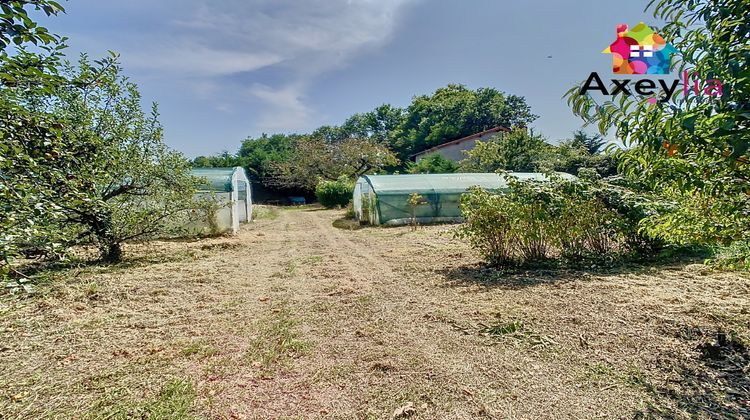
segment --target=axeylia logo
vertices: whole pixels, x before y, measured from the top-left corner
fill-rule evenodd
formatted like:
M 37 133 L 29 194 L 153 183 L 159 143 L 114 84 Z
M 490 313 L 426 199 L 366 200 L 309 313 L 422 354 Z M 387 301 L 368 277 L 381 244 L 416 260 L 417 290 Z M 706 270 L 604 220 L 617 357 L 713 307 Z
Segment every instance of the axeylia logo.
M 596 71 L 591 73 L 580 90 L 581 96 L 590 92 L 598 92 L 606 96 L 621 94 L 628 96 L 635 94 L 648 99 L 648 103 L 655 104 L 659 102 L 665 103 L 672 100 L 680 87 L 686 99 L 691 95 L 715 97 L 721 96 L 723 92 L 720 80 L 716 79 L 701 80 L 701 76 L 686 70 L 681 73 L 682 78 L 673 80 L 645 78 L 650 75 L 667 75 L 671 72 L 672 56 L 680 53 L 675 47 L 647 25 L 642 22 L 630 29 L 624 24 L 617 25 L 617 39 L 601 53 L 612 54 L 613 74 L 643 77 L 637 81 L 631 78 L 612 79 L 609 89 Z
M 649 27 L 645 23 L 641 22 L 632 29 L 628 30 L 628 25 L 623 24 L 617 25 L 617 39 L 607 48 L 602 53 L 612 54 L 613 66 L 613 73 L 618 74 L 670 74 L 671 57 L 677 50 Z

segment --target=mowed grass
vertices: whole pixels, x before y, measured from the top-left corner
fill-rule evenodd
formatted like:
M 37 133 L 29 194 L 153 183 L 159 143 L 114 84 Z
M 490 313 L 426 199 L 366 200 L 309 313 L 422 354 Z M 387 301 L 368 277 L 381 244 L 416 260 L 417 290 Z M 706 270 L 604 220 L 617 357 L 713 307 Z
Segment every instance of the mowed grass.
M 109 390 L 100 400 L 96 401 L 86 417 L 93 419 L 120 419 L 124 420 L 131 419 L 190 419 L 197 418 L 192 409 L 196 394 L 193 385 L 186 381 L 177 379 L 168 381 L 156 395 L 146 400 L 132 400 L 127 389 L 119 389 Z
M 749 390 L 750 282 L 745 274 L 714 272 L 699 264 L 683 263 L 657 267 L 633 266 L 594 271 L 496 271 L 483 266 L 471 250 L 451 235 L 455 226 L 426 226 L 412 232 L 409 228 L 342 230 L 331 226 L 342 212 L 305 208 L 280 211 L 243 228 L 240 236 L 132 245 L 126 248 L 128 260 L 117 266 L 70 266 L 49 274 L 33 295 L 4 293 L 0 298 L 0 418 L 391 418 L 394 414 L 418 418 L 610 418 L 615 417 L 748 418 Z
M 250 340 L 247 357 L 254 365 L 263 369 L 264 374 L 271 375 L 278 368 L 285 365 L 289 360 L 303 353 L 310 345 L 300 338 L 300 334 L 295 330 L 300 322 L 293 318 L 289 309 L 285 305 L 272 309 L 272 315 L 259 321 L 258 333 Z

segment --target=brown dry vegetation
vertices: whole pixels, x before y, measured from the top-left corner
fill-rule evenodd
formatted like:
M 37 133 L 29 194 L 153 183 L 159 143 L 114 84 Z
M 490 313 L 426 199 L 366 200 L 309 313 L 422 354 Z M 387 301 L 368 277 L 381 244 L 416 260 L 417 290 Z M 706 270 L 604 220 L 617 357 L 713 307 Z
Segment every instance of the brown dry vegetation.
M 338 212 L 306 209 L 274 212 L 274 217 L 246 226 L 238 237 L 129 246 L 126 251 L 133 259 L 115 267 L 89 266 L 60 272 L 31 296 L 5 294 L 0 299 L 0 418 L 140 418 L 390 418 L 398 408 L 411 405 L 399 413 L 417 418 L 615 418 L 639 416 L 741 417 L 750 415 L 747 342 L 750 329 L 750 283 L 745 275 L 711 272 L 697 264 L 600 272 L 565 271 L 500 273 L 483 268 L 465 245 L 451 237 L 452 226 L 430 226 L 412 232 L 407 228 L 340 230 L 330 226 Z

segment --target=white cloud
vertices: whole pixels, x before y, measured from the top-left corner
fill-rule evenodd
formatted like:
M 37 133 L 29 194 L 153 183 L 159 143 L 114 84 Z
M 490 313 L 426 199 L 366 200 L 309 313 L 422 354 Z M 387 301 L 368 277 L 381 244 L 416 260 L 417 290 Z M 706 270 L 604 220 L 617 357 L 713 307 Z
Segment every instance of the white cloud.
M 214 49 L 200 45 L 184 45 L 172 47 L 160 47 L 157 51 L 149 50 L 124 54 L 125 63 L 130 67 L 177 73 L 186 76 L 220 76 L 252 71 L 281 62 L 281 57 L 267 53 L 259 53 Z
M 309 129 L 318 123 L 319 114 L 305 102 L 306 94 L 319 76 L 344 67 L 357 55 L 386 44 L 393 34 L 404 7 L 419 0 L 164 0 L 155 3 L 145 0 L 112 3 L 81 0 L 90 8 L 99 7 L 138 23 L 138 27 L 127 31 L 112 31 L 107 38 L 88 38 L 88 46 L 103 51 L 112 47 L 122 53 L 123 64 L 128 71 L 137 70 L 141 80 L 149 80 L 173 91 L 189 94 L 202 105 L 233 114 L 248 114 L 248 130 L 288 131 Z
M 211 94 L 225 102 L 227 98 L 234 98 L 240 108 L 243 96 L 236 94 L 243 88 L 236 86 L 237 80 L 225 83 L 223 88 L 215 89 L 221 78 L 241 74 L 250 74 L 246 78 L 252 80 L 254 71 L 274 66 L 274 71 L 284 75 L 271 81 L 256 78 L 250 88 L 250 94 L 243 97 L 258 101 L 268 107 L 269 112 L 261 112 L 257 124 L 266 130 L 286 130 L 303 129 L 313 122 L 315 111 L 306 106 L 303 99 L 308 88 L 320 74 L 344 67 L 352 57 L 370 48 L 376 48 L 389 40 L 394 31 L 398 15 L 402 7 L 417 0 L 226 0 L 219 3 L 211 0 L 183 0 L 175 10 L 190 11 L 165 23 L 166 32 L 153 42 L 145 42 L 135 51 L 122 54 L 127 65 L 187 79 L 199 87 L 194 90 L 202 97 Z
M 274 89 L 268 86 L 257 84 L 250 88 L 249 94 L 263 101 L 267 105 L 258 117 L 255 123 L 258 130 L 270 132 L 281 131 L 294 131 L 304 129 L 311 123 L 313 111 L 306 106 L 302 99 L 303 93 L 303 89 L 296 85 L 290 85 L 280 89 Z
M 379 1 L 361 0 L 224 0 L 220 9 L 204 3 L 195 8 L 196 12 L 190 18 L 174 20 L 173 25 L 201 35 L 202 39 L 232 45 L 245 50 L 264 51 L 293 59 L 312 53 L 320 53 L 336 55 L 351 53 L 365 46 L 385 41 L 391 35 L 397 11 L 413 0 L 383 0 Z

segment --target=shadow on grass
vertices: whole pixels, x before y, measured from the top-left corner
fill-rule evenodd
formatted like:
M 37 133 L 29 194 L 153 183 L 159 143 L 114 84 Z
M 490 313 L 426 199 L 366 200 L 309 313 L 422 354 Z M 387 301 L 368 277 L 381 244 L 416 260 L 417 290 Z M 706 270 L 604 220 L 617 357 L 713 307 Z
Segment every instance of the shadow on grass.
M 656 399 L 657 403 L 635 413 L 633 418 L 675 418 L 674 407 L 694 418 L 750 418 L 750 381 L 746 371 L 750 363 L 750 353 L 746 345 L 735 336 L 720 331 L 709 334 L 699 333 L 704 336 L 694 342 L 698 355 L 697 360 L 682 354 L 674 354 L 663 357 L 658 369 L 675 374 L 679 379 L 656 384 L 646 381 L 642 384 Z
M 574 273 L 568 270 L 536 269 L 523 269 L 519 268 L 497 269 L 481 265 L 452 267 L 436 271 L 445 277 L 449 286 L 458 287 L 472 285 L 477 285 L 488 288 L 517 289 L 553 283 L 565 283 L 576 280 Z
M 340 218 L 333 221 L 332 224 L 333 227 L 344 230 L 359 230 L 365 227 L 365 226 L 361 224 L 357 220 L 344 218 Z
M 9 276 L 9 281 L 39 286 L 47 284 L 52 280 L 63 275 L 67 276 L 72 272 L 78 271 L 74 277 L 83 272 L 93 271 L 101 273 L 122 271 L 140 267 L 145 267 L 160 264 L 183 261 L 189 258 L 194 259 L 198 256 L 187 252 L 177 252 L 165 253 L 153 252 L 143 255 L 124 257 L 121 261 L 113 263 L 91 258 L 77 258 L 60 261 L 36 261 L 19 268 Z
M 624 257 L 615 261 L 587 260 L 570 263 L 557 260 L 550 260 L 534 264 L 530 264 L 511 267 L 498 268 L 482 264 L 466 265 L 438 270 L 452 286 L 473 285 L 478 285 L 489 288 L 496 288 L 517 289 L 545 284 L 563 284 L 568 282 L 585 280 L 591 276 L 595 276 L 600 278 L 615 277 L 625 274 L 641 274 L 652 273 L 654 269 L 663 270 L 680 270 L 687 265 L 703 263 L 710 255 L 707 249 L 683 248 L 681 249 L 664 251 L 658 255 L 650 258 Z

